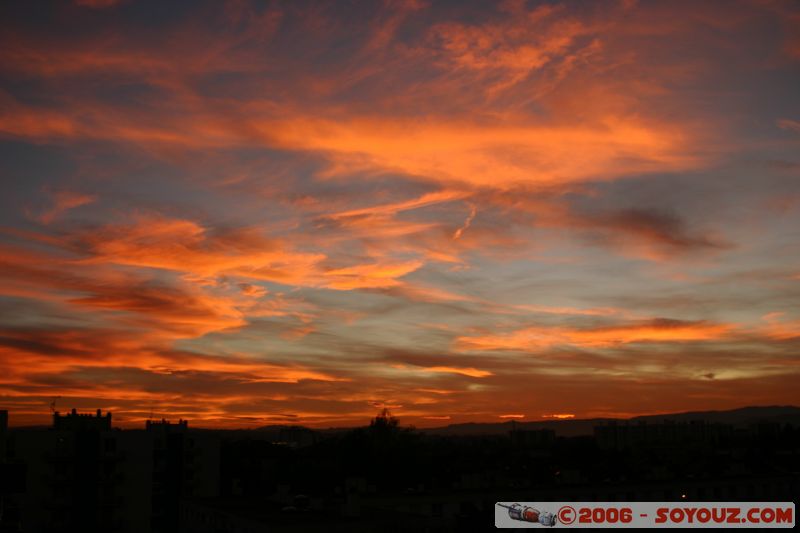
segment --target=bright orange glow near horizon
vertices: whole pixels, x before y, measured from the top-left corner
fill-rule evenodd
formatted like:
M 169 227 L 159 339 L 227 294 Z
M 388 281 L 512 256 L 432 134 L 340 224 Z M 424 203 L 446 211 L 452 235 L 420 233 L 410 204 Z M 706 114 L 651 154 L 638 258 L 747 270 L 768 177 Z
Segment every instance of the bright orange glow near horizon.
M 248 427 L 289 423 L 318 427 L 363 425 L 385 406 L 404 423 L 423 427 L 469 422 L 556 420 L 800 403 L 800 156 L 800 7 L 794 2 L 480 1 L 388 0 L 356 3 L 234 0 L 177 4 L 143 0 L 6 2 L 0 8 L 0 402 L 14 425 L 46 424 L 54 397 L 60 410 L 111 410 L 120 426 L 137 427 L 149 416 L 187 419 L 196 427 Z

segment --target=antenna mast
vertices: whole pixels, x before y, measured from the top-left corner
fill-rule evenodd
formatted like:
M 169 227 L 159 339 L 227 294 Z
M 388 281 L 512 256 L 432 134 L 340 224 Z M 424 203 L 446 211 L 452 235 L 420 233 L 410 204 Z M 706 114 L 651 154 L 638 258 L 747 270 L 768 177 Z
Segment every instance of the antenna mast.
M 52 400 L 49 405 L 50 406 L 51 414 L 55 414 L 57 401 L 62 396 L 54 396 Z

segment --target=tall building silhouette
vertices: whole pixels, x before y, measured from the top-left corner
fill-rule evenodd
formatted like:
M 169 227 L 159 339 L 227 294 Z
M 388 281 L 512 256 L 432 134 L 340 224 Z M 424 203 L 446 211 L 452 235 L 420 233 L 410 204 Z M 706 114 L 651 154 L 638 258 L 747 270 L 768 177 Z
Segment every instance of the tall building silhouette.
M 153 446 L 152 471 L 153 475 L 152 494 L 152 532 L 157 533 L 178 531 L 181 499 L 213 497 L 218 495 L 219 477 L 219 445 L 217 437 L 188 432 L 188 421 L 180 420 L 176 425 L 163 419 L 159 421 L 146 421 L 146 431 Z
M 177 531 L 180 502 L 183 497 L 216 497 L 219 484 L 219 445 L 216 437 L 190 434 L 186 420 L 172 425 L 168 421 L 148 422 L 144 430 L 123 430 L 112 428 L 112 413 L 83 414 L 73 410 L 67 414 L 53 413 L 53 427 L 7 430 L 7 413 L 0 414 L 0 466 L 4 481 L 0 486 L 6 507 L 14 510 L 17 518 L 4 518 L 0 524 L 9 531 L 107 533 L 132 533 Z

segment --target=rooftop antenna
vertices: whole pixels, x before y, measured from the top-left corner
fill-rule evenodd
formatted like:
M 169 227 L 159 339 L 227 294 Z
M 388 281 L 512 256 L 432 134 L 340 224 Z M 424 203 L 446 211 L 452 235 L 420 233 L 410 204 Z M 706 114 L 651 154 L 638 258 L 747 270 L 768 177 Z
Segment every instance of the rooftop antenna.
M 49 404 L 51 412 L 52 413 L 54 414 L 56 412 L 56 408 L 57 400 L 62 397 L 60 396 L 55 396 Z

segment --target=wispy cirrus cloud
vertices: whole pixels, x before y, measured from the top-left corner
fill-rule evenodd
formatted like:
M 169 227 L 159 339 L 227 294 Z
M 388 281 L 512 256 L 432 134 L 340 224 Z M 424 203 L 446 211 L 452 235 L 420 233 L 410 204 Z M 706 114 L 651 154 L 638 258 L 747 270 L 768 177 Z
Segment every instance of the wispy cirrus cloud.
M 97 196 L 89 194 L 84 194 L 66 190 L 52 192 L 52 205 L 38 216 L 38 220 L 45 224 L 49 224 L 68 211 L 97 201 Z

